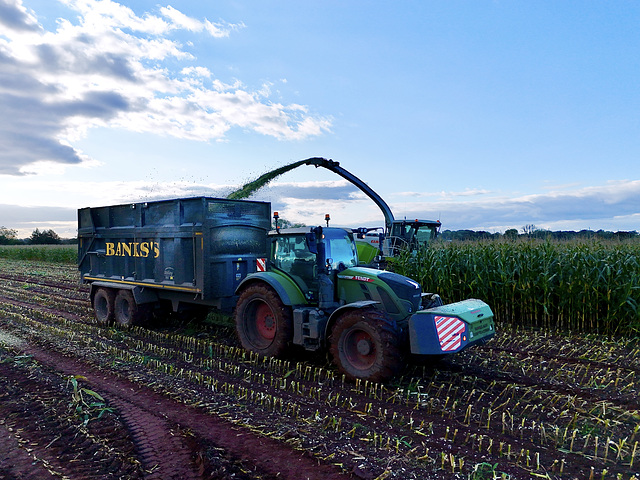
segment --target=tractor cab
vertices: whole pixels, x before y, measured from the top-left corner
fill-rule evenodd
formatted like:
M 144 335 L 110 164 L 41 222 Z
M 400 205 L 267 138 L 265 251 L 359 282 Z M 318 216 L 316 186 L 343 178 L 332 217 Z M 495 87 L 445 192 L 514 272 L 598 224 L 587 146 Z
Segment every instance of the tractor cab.
M 340 228 L 308 227 L 304 228 L 278 229 L 270 232 L 269 237 L 271 242 L 270 257 L 272 267 L 285 273 L 293 279 L 310 303 L 316 303 L 319 299 L 319 273 L 327 273 L 331 277 L 333 272 L 338 272 L 356 266 L 358 262 L 357 252 L 352 233 Z

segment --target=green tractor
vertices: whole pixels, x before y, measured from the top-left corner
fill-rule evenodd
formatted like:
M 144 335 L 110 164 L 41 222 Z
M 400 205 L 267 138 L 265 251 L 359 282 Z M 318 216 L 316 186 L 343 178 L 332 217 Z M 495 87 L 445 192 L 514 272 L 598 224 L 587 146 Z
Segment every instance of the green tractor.
M 423 293 L 419 284 L 408 278 L 388 271 L 358 266 L 358 252 L 352 231 L 339 228 L 312 227 L 292 229 L 278 229 L 276 217 L 276 229 L 268 234 L 269 258 L 257 259 L 257 271 L 243 279 L 237 289 L 238 300 L 235 310 L 236 331 L 244 348 L 265 356 L 283 356 L 293 344 L 309 351 L 327 351 L 340 372 L 352 379 L 363 379 L 379 382 L 392 378 L 403 368 L 410 355 L 441 357 L 490 340 L 495 333 L 492 310 L 483 301 L 471 299 L 444 306 L 436 294 Z

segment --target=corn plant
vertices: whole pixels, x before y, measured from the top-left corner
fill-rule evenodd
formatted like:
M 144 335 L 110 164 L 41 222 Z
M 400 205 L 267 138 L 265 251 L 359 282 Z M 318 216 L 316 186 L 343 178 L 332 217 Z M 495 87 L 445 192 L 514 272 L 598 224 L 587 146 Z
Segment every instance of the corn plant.
M 78 381 L 86 378 L 78 375 L 68 377 L 67 384 L 67 388 L 70 383 L 72 387 L 71 400 L 69 404 L 70 409 L 80 418 L 85 426 L 92 420 L 101 418 L 105 412 L 113 412 L 112 408 L 107 407 L 103 397 L 96 392 L 87 388 L 80 386 Z
M 497 323 L 568 332 L 595 333 L 611 336 L 638 336 L 640 332 L 640 264 L 638 258 L 640 243 L 570 242 L 561 243 L 548 241 L 504 242 L 495 241 L 468 243 L 436 243 L 420 250 L 414 256 L 406 253 L 393 265 L 397 272 L 419 281 L 425 291 L 438 292 L 447 302 L 456 301 L 471 297 L 484 300 L 492 307 Z
M 41 261 L 57 263 L 74 264 L 77 262 L 77 245 L 6 245 L 0 247 L 0 258 L 4 258 L 16 260 Z

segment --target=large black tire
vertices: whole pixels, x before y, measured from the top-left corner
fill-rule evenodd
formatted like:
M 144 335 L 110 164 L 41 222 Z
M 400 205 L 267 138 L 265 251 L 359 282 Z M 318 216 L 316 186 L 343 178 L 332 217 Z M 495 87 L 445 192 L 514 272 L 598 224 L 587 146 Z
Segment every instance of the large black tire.
M 115 291 L 108 288 L 99 288 L 95 293 L 93 301 L 95 316 L 99 325 L 110 325 L 114 320 Z
M 114 318 L 116 323 L 122 326 L 139 325 L 143 325 L 148 321 L 150 313 L 150 308 L 146 305 L 138 305 L 131 291 L 126 289 L 122 289 L 117 292 L 114 304 Z
M 400 330 L 394 321 L 389 318 L 384 312 L 371 308 L 348 311 L 337 319 L 329 338 L 330 351 L 333 361 L 341 372 L 351 379 L 364 379 L 376 382 L 384 382 L 396 376 L 404 366 L 403 344 Z
M 293 325 L 291 308 L 283 304 L 276 292 L 266 285 L 254 284 L 249 286 L 240 294 L 235 313 L 236 332 L 244 349 L 258 353 L 264 356 L 281 357 L 288 349 L 293 337 Z

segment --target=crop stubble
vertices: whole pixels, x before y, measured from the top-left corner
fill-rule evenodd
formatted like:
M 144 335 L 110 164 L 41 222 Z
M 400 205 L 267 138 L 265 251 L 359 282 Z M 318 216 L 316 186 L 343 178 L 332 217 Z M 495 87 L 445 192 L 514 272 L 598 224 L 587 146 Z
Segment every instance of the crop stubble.
M 634 343 L 558 336 L 537 332 L 502 332 L 488 345 L 458 355 L 436 367 L 411 365 L 393 385 L 345 382 L 323 359 L 260 359 L 239 349 L 228 330 L 200 329 L 188 335 L 171 329 L 106 329 L 95 326 L 85 287 L 78 284 L 75 268 L 57 265 L 1 261 L 0 290 L 0 358 L 8 393 L 0 401 L 6 421 L 0 430 L 1 442 L 21 445 L 31 462 L 24 462 L 25 476 L 36 465 L 72 479 L 107 476 L 106 463 L 122 478 L 172 478 L 177 467 L 186 478 L 277 478 L 326 478 L 468 478 L 475 473 L 478 478 L 537 478 L 640 478 L 640 421 L 637 384 L 640 365 L 640 351 Z M 71 394 L 66 379 L 71 375 L 84 375 L 79 383 L 102 396 L 110 410 L 86 425 L 67 408 Z M 83 455 L 83 446 L 75 449 L 79 460 L 69 463 L 55 447 L 72 435 L 100 445 L 105 455 Z M 0 479 L 9 474 L 11 461 L 0 456 Z M 39 427 L 54 418 L 65 422 L 47 427 L 48 438 Z M 176 462 L 164 462 L 169 450 Z M 112 438 L 108 431 L 127 432 L 116 437 Z M 21 408 L 34 414 L 20 415 Z

